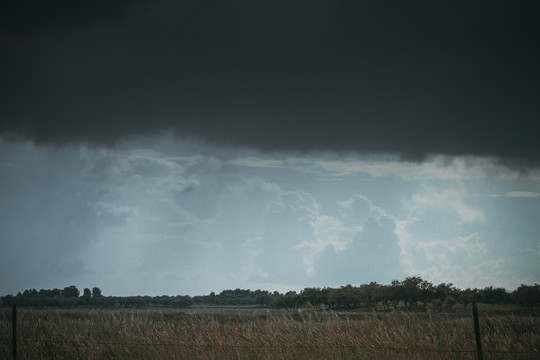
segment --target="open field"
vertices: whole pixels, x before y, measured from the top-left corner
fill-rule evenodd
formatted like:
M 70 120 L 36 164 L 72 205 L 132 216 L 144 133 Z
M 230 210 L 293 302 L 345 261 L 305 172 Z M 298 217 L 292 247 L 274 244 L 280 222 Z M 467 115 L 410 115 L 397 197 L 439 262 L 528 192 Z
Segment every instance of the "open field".
M 197 310 L 19 310 L 17 315 L 18 359 L 101 359 L 106 358 L 129 359 L 387 359 L 477 359 L 472 317 L 468 311 L 463 313 L 390 313 L 303 311 L 291 313 L 250 308 L 232 309 L 209 308 Z M 480 321 L 484 359 L 537 359 L 540 355 L 540 320 L 534 313 L 484 312 L 480 310 Z M 11 311 L 5 310 L 0 313 L 0 358 L 11 358 Z

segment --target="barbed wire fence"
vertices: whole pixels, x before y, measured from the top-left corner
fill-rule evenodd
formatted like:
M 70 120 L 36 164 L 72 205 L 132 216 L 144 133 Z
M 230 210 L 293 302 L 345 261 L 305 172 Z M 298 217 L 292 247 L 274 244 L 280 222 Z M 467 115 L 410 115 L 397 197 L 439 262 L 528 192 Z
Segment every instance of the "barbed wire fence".
M 327 344 L 323 345 L 307 344 L 273 344 L 269 345 L 257 344 L 223 344 L 201 343 L 154 342 L 91 341 L 81 340 L 50 340 L 44 339 L 36 340 L 23 337 L 17 337 L 16 300 L 14 300 L 12 307 L 12 338 L 0 338 L 0 342 L 6 345 L 3 349 L 8 349 L 11 342 L 12 347 L 12 359 L 17 360 L 17 353 L 18 343 L 33 346 L 54 346 L 59 347 L 71 345 L 76 346 L 84 345 L 98 347 L 158 347 L 202 349 L 237 349 L 260 350 L 280 350 L 283 352 L 292 349 L 340 350 L 348 349 L 365 350 L 376 352 L 396 353 L 453 354 L 476 354 L 479 360 L 483 360 L 483 353 L 494 355 L 521 356 L 529 358 L 540 358 L 540 352 L 537 348 L 532 351 L 493 350 L 489 349 L 482 349 L 479 340 L 479 333 L 477 313 L 475 303 L 473 303 L 473 315 L 477 345 L 477 349 L 430 349 L 418 347 L 382 346 L 373 346 L 366 344 Z
M 344 344 L 322 345 L 285 344 L 263 345 L 231 344 L 227 345 L 196 343 L 152 342 L 129 342 L 107 341 L 67 341 L 37 340 L 18 338 L 16 342 L 31 345 L 53 345 L 57 346 L 72 345 L 110 346 L 129 347 L 163 347 L 186 348 L 246 349 L 282 349 L 284 350 L 293 348 L 298 349 L 302 348 L 309 349 L 361 349 L 375 351 L 406 352 L 415 353 L 451 353 L 476 354 L 477 350 L 436 349 L 432 349 L 409 347 L 385 346 L 372 346 L 364 344 Z M 540 352 L 536 351 L 509 351 L 484 349 L 483 353 L 507 355 L 531 355 L 536 354 L 540 356 Z M 11 343 L 12 339 L 2 338 L 1 342 L 7 344 Z

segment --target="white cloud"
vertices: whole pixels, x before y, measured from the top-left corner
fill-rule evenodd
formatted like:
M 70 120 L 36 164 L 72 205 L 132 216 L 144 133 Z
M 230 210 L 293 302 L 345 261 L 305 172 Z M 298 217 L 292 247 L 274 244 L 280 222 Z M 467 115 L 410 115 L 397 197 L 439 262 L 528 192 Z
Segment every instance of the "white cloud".
M 504 262 L 489 256 L 488 244 L 483 240 L 478 229 L 482 226 L 486 219 L 482 212 L 469 206 L 466 202 L 467 194 L 464 190 L 448 189 L 439 190 L 433 187 L 425 187 L 423 192 L 412 196 L 413 204 L 406 219 L 397 221 L 395 233 L 399 236 L 402 253 L 402 263 L 409 274 L 419 275 L 435 283 L 451 282 L 461 287 L 474 286 L 479 286 L 483 284 L 500 284 L 496 276 L 504 276 L 503 270 Z M 459 232 L 464 230 L 468 231 L 465 236 Z M 455 219 L 448 215 L 455 214 Z
M 466 194 L 465 192 L 452 189 L 447 189 L 440 191 L 433 188 L 427 188 L 425 192 L 421 194 L 415 194 L 413 197 L 414 202 L 417 209 L 434 209 L 446 212 L 451 211 L 455 212 L 460 217 L 460 223 L 470 223 L 481 222 L 485 220 L 484 214 L 480 211 L 472 208 L 467 205 L 464 200 Z
M 476 253 L 483 253 L 487 252 L 487 247 L 484 241 L 483 243 L 479 234 L 476 232 L 467 236 L 459 236 L 453 239 L 449 240 L 417 241 L 414 245 L 416 251 L 424 253 L 427 260 L 432 261 L 436 259 L 442 261 L 448 258 L 448 251 L 455 255 L 458 251 L 463 250 L 469 258 Z
M 503 259 L 491 258 L 486 244 L 477 232 L 464 236 L 459 236 L 446 240 L 435 240 L 411 241 L 403 249 L 403 255 L 407 260 L 403 262 L 407 269 L 408 274 L 415 274 L 435 283 L 450 282 L 461 288 L 472 287 L 482 287 L 488 284 L 507 285 L 511 283 L 510 279 L 506 272 L 506 263 Z
M 228 165 L 245 167 L 268 168 L 285 168 L 303 171 L 319 172 L 323 171 L 332 176 L 342 176 L 360 174 L 367 174 L 374 177 L 398 177 L 409 181 L 422 180 L 435 180 L 452 181 L 482 179 L 489 177 L 495 177 L 508 182 L 520 178 L 524 178 L 536 181 L 540 180 L 540 169 L 532 169 L 525 173 L 502 165 L 495 158 L 464 156 L 459 157 L 439 156 L 434 156 L 421 163 L 400 161 L 396 156 L 363 157 L 353 156 L 349 159 L 333 159 L 326 156 L 318 157 L 314 155 L 313 157 L 274 159 L 255 157 L 247 157 L 234 159 L 227 162 Z
M 414 238 L 407 228 L 411 224 L 418 220 L 412 217 L 409 214 L 409 218 L 405 220 L 396 220 L 396 226 L 394 232 L 399 239 L 398 244 L 401 250 L 401 256 L 400 260 L 402 265 L 406 268 L 413 268 L 413 261 L 409 254 L 410 249 L 414 244 Z
M 312 248 L 316 253 L 320 253 L 328 246 L 332 246 L 337 251 L 342 251 L 346 249 L 348 244 L 351 242 L 356 233 L 360 232 L 363 228 L 361 226 L 351 227 L 344 226 L 344 224 L 338 219 L 331 216 L 323 215 L 315 216 L 312 221 L 314 238 L 315 238 L 315 242 L 304 242 L 298 246 L 302 247 L 307 246 Z
M 368 262 L 355 265 L 353 259 L 365 259 L 370 258 L 366 251 L 386 251 L 398 249 L 398 256 L 393 266 L 399 267 L 399 250 L 396 237 L 394 233 L 395 219 L 376 206 L 364 195 L 356 194 L 343 201 L 337 201 L 337 214 L 331 214 L 317 202 L 314 196 L 304 190 L 284 192 L 279 200 L 274 202 L 268 212 L 266 223 L 266 230 L 261 242 L 263 250 L 259 255 L 265 264 L 265 272 L 271 281 L 271 274 L 279 274 L 276 270 L 277 265 L 282 268 L 290 266 L 287 262 L 298 263 L 303 266 L 302 272 L 306 278 L 314 280 L 323 278 L 328 275 L 328 266 L 352 266 L 356 269 L 365 269 L 364 276 L 370 272 L 366 269 Z M 340 258 L 331 254 L 346 254 L 347 264 L 330 264 Z M 317 263 L 325 270 L 326 274 L 317 273 Z M 291 270 L 285 272 L 296 278 L 298 274 Z M 385 274 L 377 274 L 383 279 Z M 387 275 L 389 279 L 396 275 Z M 324 254 L 323 260 L 319 257 Z
M 468 288 L 482 288 L 488 284 L 505 287 L 508 289 L 515 287 L 515 282 L 510 279 L 507 275 L 506 262 L 502 259 L 497 259 L 493 260 L 488 260 L 478 261 L 477 263 L 461 264 L 457 262 L 445 262 L 415 269 L 410 269 L 408 273 L 417 274 L 426 279 L 436 284 L 441 283 L 452 283 L 456 286 L 463 289 Z
M 96 211 L 96 215 L 101 222 L 101 226 L 114 225 L 118 226 L 124 224 L 126 219 L 137 214 L 137 208 L 130 206 L 120 205 L 116 203 L 105 202 L 103 201 L 99 201 L 92 205 Z
M 485 157 L 462 157 L 434 156 L 420 163 L 383 159 L 383 161 L 375 159 L 371 161 L 353 159 L 347 160 L 316 161 L 314 166 L 327 170 L 339 176 L 364 173 L 377 177 L 395 176 L 409 181 L 420 180 L 436 180 L 453 181 L 483 179 L 489 177 L 495 177 L 505 181 L 511 181 L 520 178 L 526 178 L 535 181 L 540 180 L 540 169 L 533 169 L 526 173 L 501 165 L 496 159 Z
M 524 253 L 528 253 L 533 254 L 538 257 L 540 257 L 540 244 L 535 248 L 523 248 L 519 250 L 520 252 Z
M 511 197 L 515 197 L 534 198 L 538 198 L 540 197 L 540 193 L 531 192 L 521 191 L 512 191 L 508 193 L 507 192 L 506 196 Z
M 265 168 L 292 168 L 299 169 L 303 171 L 307 169 L 312 168 L 314 163 L 313 159 L 305 158 L 298 158 L 294 157 L 282 159 L 272 159 L 255 157 L 243 157 L 229 160 L 225 162 L 226 165 L 246 167 Z
M 378 219 L 384 217 L 394 219 L 383 210 L 375 206 L 366 196 L 360 194 L 356 194 L 344 201 L 337 201 L 340 218 L 318 213 L 320 206 L 317 205 L 316 210 L 312 214 L 312 223 L 315 242 L 303 242 L 300 246 L 307 246 L 313 248 L 316 254 L 324 251 L 327 246 L 332 246 L 335 251 L 345 251 L 356 235 L 363 231 L 363 224 L 371 217 Z
M 540 198 L 540 193 L 533 192 L 527 191 L 512 191 L 505 194 L 482 194 L 482 196 L 493 197 L 504 197 L 523 198 Z
M 366 196 L 359 194 L 355 194 L 348 199 L 344 201 L 338 201 L 339 210 L 340 214 L 346 218 L 358 218 L 364 221 L 371 216 L 377 218 L 382 216 L 385 217 L 389 217 L 390 216 L 382 209 L 374 205 Z

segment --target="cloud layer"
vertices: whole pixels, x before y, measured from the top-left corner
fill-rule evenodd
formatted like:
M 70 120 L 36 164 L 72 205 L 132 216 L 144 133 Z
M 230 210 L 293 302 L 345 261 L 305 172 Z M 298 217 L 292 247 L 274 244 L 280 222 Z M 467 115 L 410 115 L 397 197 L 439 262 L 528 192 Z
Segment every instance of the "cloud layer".
M 495 285 L 513 288 L 522 283 L 539 282 L 538 235 L 540 228 L 537 215 L 540 211 L 538 173 L 521 173 L 505 169 L 493 159 L 432 158 L 423 163 L 380 162 L 355 156 L 346 161 L 324 153 L 292 158 L 244 150 L 200 148 L 166 137 L 154 138 L 153 147 L 142 141 L 129 142 L 115 148 L 102 149 L 91 147 L 47 147 L 0 141 L 0 199 L 0 287 L 5 292 L 15 292 L 28 288 L 53 288 L 75 284 L 80 287 L 98 286 L 108 294 L 199 294 L 237 287 L 286 291 L 311 286 L 336 286 L 374 281 L 385 283 L 411 275 L 420 275 L 433 282 L 452 282 L 461 287 Z M 352 171 L 343 172 L 348 162 L 354 165 Z
M 8 2 L 0 16 L 0 119 L 0 134 L 54 144 L 81 142 L 112 144 L 123 138 L 169 130 L 184 138 L 195 137 L 218 144 L 249 146 L 267 150 L 325 150 L 399 154 L 406 159 L 422 159 L 427 154 L 496 156 L 509 161 L 539 164 L 540 156 L 537 138 L 539 106 L 540 6 L 537 1 L 438 3 L 423 1 L 401 2 L 247 1 L 141 2 L 112 1 L 87 4 L 28 2 Z

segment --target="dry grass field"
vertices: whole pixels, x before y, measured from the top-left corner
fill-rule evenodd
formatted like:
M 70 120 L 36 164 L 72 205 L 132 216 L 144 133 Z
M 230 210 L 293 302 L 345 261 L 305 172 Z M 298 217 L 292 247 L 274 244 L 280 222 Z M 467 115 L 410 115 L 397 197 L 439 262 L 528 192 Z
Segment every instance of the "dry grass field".
M 17 314 L 18 359 L 476 359 L 476 349 L 471 312 L 446 314 L 434 313 L 368 313 L 356 312 L 308 311 L 292 313 L 256 309 L 188 311 L 173 310 L 34 310 L 20 309 Z M 540 319 L 533 314 L 481 313 L 480 319 L 484 359 L 540 359 Z M 11 311 L 5 310 L 0 313 L 0 358 L 11 358 Z

